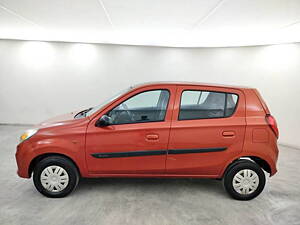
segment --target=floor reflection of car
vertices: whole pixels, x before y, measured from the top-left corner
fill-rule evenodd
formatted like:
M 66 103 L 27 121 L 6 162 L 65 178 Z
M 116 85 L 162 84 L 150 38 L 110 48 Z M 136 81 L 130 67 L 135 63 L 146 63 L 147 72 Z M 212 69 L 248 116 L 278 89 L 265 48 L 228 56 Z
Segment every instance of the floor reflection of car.
M 209 84 L 169 82 L 170 83 L 151 83 L 132 87 L 97 106 L 75 113 L 71 113 L 48 120 L 25 132 L 21 137 L 21 142 L 17 148 L 16 156 L 18 167 L 18 176 L 25 178 L 30 178 L 32 174 L 34 183 L 38 191 L 49 197 L 62 197 L 68 195 L 77 185 L 80 177 L 149 177 L 172 178 L 213 178 L 222 179 L 226 190 L 234 199 L 245 200 L 252 199 L 261 193 L 265 185 L 265 171 L 271 176 L 276 173 L 276 165 L 278 154 L 277 142 L 278 132 L 276 122 L 258 91 L 252 88 Z

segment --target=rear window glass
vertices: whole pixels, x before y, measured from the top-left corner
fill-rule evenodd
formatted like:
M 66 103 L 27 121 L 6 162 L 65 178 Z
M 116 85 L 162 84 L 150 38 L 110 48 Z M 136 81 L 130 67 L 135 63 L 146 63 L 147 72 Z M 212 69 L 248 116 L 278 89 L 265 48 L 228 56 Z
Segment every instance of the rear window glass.
M 182 92 L 180 107 L 179 120 L 204 119 L 213 118 L 220 118 L 227 117 L 231 116 L 234 112 L 238 101 L 238 96 L 237 94 L 218 92 L 205 91 L 191 90 L 187 90 Z

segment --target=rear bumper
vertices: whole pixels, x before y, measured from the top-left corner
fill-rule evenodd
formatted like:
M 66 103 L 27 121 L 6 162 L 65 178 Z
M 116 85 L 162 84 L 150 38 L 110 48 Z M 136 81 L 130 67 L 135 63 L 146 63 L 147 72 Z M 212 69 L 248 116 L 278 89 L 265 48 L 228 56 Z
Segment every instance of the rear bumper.
M 271 166 L 270 164 L 271 170 L 270 177 L 276 174 L 277 172 L 277 164 L 279 153 L 278 147 L 277 144 L 277 140 L 273 147 L 274 151 L 274 157 L 270 160 L 272 161 Z
M 276 174 L 277 173 L 277 169 L 276 162 L 272 162 L 270 163 L 269 161 L 270 169 L 271 170 L 269 174 L 270 176 L 270 177 Z
M 276 167 L 272 169 L 270 175 L 270 177 L 276 174 L 277 172 L 277 168 Z

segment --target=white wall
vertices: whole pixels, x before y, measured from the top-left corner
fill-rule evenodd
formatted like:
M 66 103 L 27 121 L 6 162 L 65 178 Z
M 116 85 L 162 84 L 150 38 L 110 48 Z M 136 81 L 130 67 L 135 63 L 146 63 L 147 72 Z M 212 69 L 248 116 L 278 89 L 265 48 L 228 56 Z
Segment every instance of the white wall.
M 37 43 L 22 41 L 0 40 L 0 123 L 37 123 L 55 115 L 99 104 L 104 99 L 133 84 L 149 81 L 170 80 L 183 80 L 252 86 L 259 89 L 279 123 L 281 143 L 300 147 L 299 127 L 300 123 L 300 44 L 254 47 L 226 48 L 170 48 L 131 46 L 105 45 L 89 45 L 62 43 Z

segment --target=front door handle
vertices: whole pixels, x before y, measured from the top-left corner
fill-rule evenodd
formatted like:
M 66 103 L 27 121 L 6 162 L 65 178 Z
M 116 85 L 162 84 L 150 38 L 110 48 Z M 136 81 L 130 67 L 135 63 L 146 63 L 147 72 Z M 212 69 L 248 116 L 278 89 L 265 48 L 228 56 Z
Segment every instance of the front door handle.
M 146 140 L 149 141 L 157 141 L 159 139 L 159 135 L 157 134 L 147 134 L 146 136 Z
M 235 136 L 235 132 L 233 131 L 223 131 L 222 134 L 224 137 L 231 137 Z

